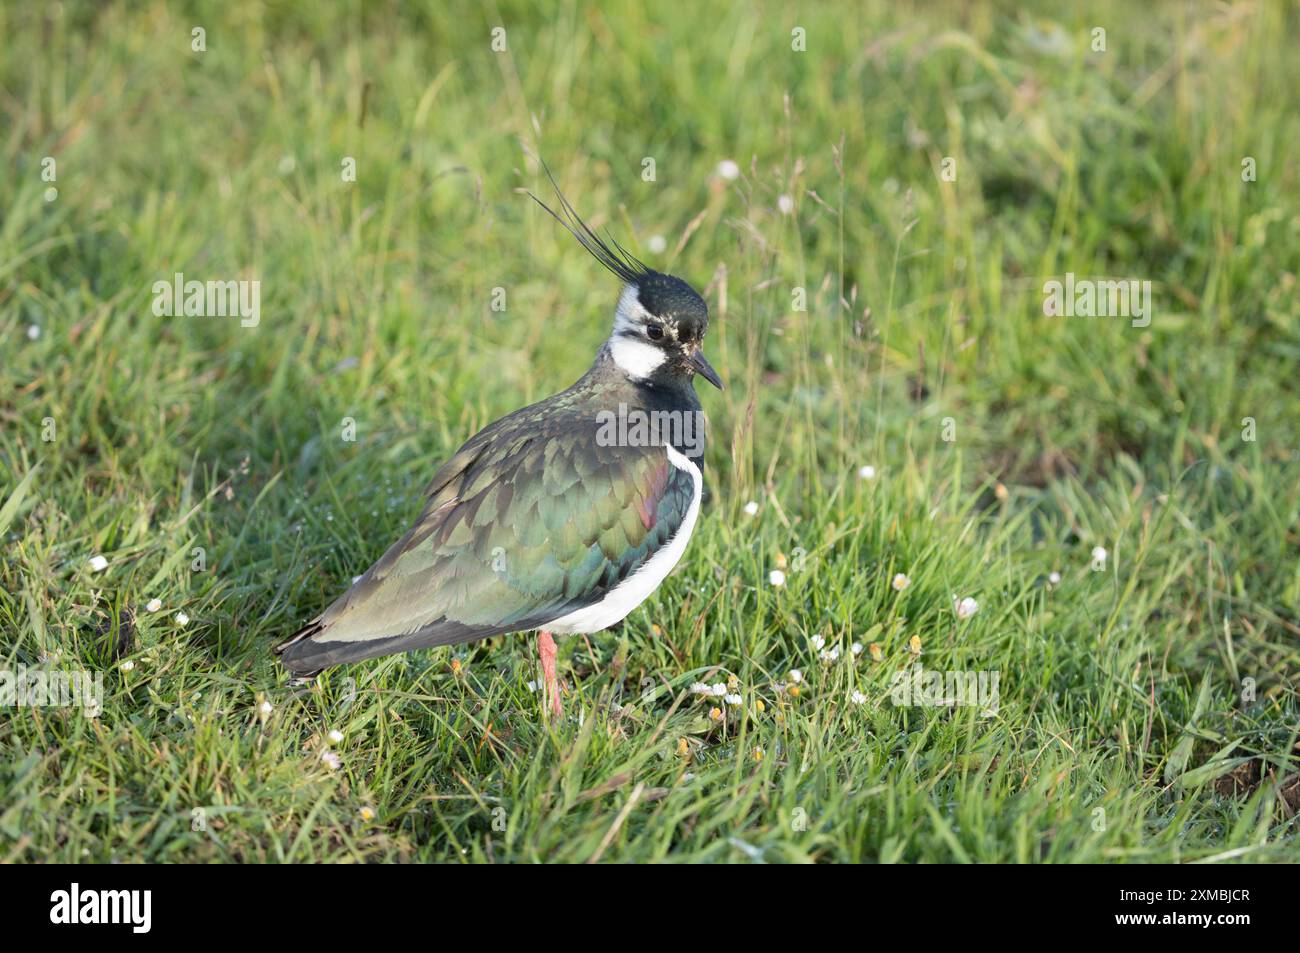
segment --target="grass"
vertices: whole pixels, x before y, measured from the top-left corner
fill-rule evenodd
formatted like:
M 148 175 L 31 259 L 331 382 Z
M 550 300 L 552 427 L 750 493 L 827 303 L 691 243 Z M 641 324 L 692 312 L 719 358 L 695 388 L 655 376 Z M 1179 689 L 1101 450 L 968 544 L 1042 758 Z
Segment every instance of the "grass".
M 891 3 L 655 9 L 559 2 L 542 10 L 525 3 L 396 5 L 82 4 L 1 8 L 0 306 L 0 665 L 103 673 L 103 708 L 9 708 L 0 719 L 0 857 L 10 861 L 1278 861 L 1297 856 L 1300 548 L 1297 466 L 1300 230 L 1295 10 L 1266 2 L 1018 14 L 999 4 L 911 10 Z M 702 394 L 711 425 L 705 514 L 679 571 L 617 631 L 561 643 L 568 720 L 550 729 L 542 719 L 533 646 L 520 635 L 336 669 L 305 690 L 291 685 L 268 652 L 368 566 L 419 510 L 422 481 L 479 426 L 576 380 L 607 331 L 618 288 L 519 191 L 545 182 L 529 152 L 543 154 L 577 207 L 648 261 L 706 287 L 714 322 L 707 347 L 729 390 Z M 1070 273 L 1152 281 L 1154 320 L 1044 316 L 1043 282 Z M 152 284 L 179 271 L 190 278 L 261 281 L 261 322 L 154 315 Z M 895 705 L 891 679 L 917 660 L 928 671 L 998 672 L 998 709 Z M 734 676 L 745 699 L 717 723 L 689 686 Z M 953 599 L 970 596 L 980 611 L 959 621 Z M 744 173 L 728 183 L 714 169 L 729 157 Z M 492 51 L 490 29 L 505 24 L 508 51 Z

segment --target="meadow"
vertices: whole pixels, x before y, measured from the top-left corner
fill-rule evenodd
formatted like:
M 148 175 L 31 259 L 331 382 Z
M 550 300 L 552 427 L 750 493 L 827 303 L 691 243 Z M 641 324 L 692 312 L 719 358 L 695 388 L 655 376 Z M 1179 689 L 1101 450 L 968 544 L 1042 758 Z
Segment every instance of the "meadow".
M 1276 862 L 1300 857 L 1300 443 L 1300 201 L 1300 93 L 1294 81 L 1297 9 L 1277 2 L 1015 5 L 543 3 L 77 3 L 0 6 L 0 670 L 98 676 L 99 703 L 0 710 L 0 859 L 13 862 Z M 608 332 L 619 286 L 524 194 L 549 189 L 539 156 L 589 223 L 703 291 L 713 316 L 706 349 L 728 389 L 699 388 L 710 428 L 701 523 L 677 572 L 617 630 L 560 642 L 566 719 L 544 720 L 533 639 L 520 635 L 362 663 L 293 685 L 270 652 L 346 587 L 410 524 L 434 469 L 483 424 L 574 382 Z M 1090 315 L 1045 306 L 1047 283 L 1068 278 L 1149 281 L 1149 315 Z M 157 282 L 257 282 L 257 321 L 159 308 Z M 932 695 L 923 673 L 985 680 L 977 704 Z

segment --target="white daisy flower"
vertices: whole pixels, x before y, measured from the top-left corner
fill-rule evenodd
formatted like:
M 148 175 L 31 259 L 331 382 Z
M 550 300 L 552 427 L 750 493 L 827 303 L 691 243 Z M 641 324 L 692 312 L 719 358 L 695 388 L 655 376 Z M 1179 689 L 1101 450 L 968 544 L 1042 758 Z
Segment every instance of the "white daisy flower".
M 259 712 L 264 716 L 268 716 L 273 712 L 273 707 L 270 702 L 264 700 L 259 707 Z
M 872 480 L 877 476 L 877 471 L 875 467 L 871 465 L 865 465 L 859 468 L 858 473 L 859 478 L 865 480 Z
M 1108 555 L 1107 549 L 1101 546 L 1095 546 L 1091 553 L 1093 568 L 1099 571 L 1105 569 Z
M 979 607 L 978 603 L 973 597 L 966 597 L 954 601 L 954 609 L 956 614 L 959 619 L 966 619 L 972 616 L 978 611 Z
M 825 640 L 823 636 L 819 635 L 815 635 L 809 639 L 814 649 L 821 650 L 825 644 Z
M 103 555 L 96 555 L 91 557 L 88 563 L 89 569 L 93 572 L 99 572 L 104 570 L 108 565 L 108 561 Z
M 666 250 L 667 244 L 666 239 L 661 235 L 656 234 L 648 238 L 647 243 L 648 250 L 653 254 L 661 254 Z
M 893 578 L 891 582 L 892 588 L 896 591 L 904 591 L 911 583 L 910 577 L 902 573 L 897 573 Z
M 725 683 L 719 682 L 712 685 L 710 689 L 710 694 L 715 697 L 724 697 L 728 692 L 727 687 Z
M 181 626 L 187 625 L 190 619 L 185 612 L 182 611 L 177 613 L 174 618 L 176 623 Z
M 321 760 L 332 770 L 338 770 L 341 765 L 341 760 L 337 754 L 331 751 L 324 751 L 321 756 Z
M 866 702 L 866 696 L 859 690 L 854 690 L 849 699 L 855 704 L 860 705 Z
M 791 683 L 798 684 L 802 682 L 803 678 L 802 672 L 798 669 L 790 670 L 789 676 Z
M 1049 584 L 1054 587 L 1060 584 L 1061 580 L 1060 572 L 1054 571 L 1049 574 L 1048 580 Z
M 832 662 L 838 659 L 840 652 L 839 648 L 836 647 L 831 649 L 822 651 L 820 655 L 821 660 L 825 662 Z
M 738 178 L 741 173 L 741 169 L 737 163 L 730 159 L 724 159 L 719 162 L 716 168 L 716 174 L 721 178 L 728 181 L 732 181 Z
M 778 197 L 777 206 L 782 215 L 791 215 L 794 209 L 794 200 L 788 195 L 783 194 Z
M 741 705 L 743 700 L 741 695 L 736 693 L 724 695 L 724 702 L 730 705 Z
M 35 324 L 31 324 L 27 329 L 27 338 L 34 341 L 40 338 L 41 333 L 41 329 L 39 325 Z
M 146 606 L 146 611 L 151 613 L 159 611 L 162 605 L 161 600 L 157 598 L 154 598 L 149 601 Z
M 769 581 L 772 586 L 777 587 L 785 586 L 786 576 L 783 570 L 775 569 L 770 571 L 769 576 Z
M 690 690 L 692 694 L 709 695 L 712 693 L 712 689 L 707 683 L 701 682 L 696 682 L 691 685 Z
M 127 660 L 122 663 L 120 667 L 123 672 L 129 672 L 133 670 L 136 664 L 131 660 Z
M 751 500 L 744 505 L 744 512 L 750 516 L 755 516 L 759 510 L 759 504 L 755 501 Z
M 344 740 L 344 736 L 342 732 L 336 729 L 334 729 L 328 732 L 328 738 L 330 742 L 336 744 L 340 743 Z
M 854 656 L 860 655 L 864 649 L 864 646 L 859 642 L 854 642 L 851 647 L 851 651 Z

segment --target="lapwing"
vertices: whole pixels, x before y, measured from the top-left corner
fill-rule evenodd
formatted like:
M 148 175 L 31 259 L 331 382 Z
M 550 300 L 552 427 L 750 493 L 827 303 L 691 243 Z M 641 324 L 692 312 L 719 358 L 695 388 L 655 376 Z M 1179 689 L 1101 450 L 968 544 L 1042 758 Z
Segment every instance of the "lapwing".
M 704 434 L 702 408 L 692 382 L 697 374 L 721 389 L 722 381 L 701 350 L 709 322 L 706 301 L 684 280 L 649 268 L 612 238 L 602 239 L 581 218 L 552 179 L 560 212 L 528 194 L 622 283 L 609 338 L 600 347 L 589 370 L 567 390 L 501 418 L 471 437 L 432 478 L 424 507 L 411 528 L 325 610 L 275 651 L 294 675 L 311 676 L 331 666 L 423 648 L 467 642 L 506 633 L 537 633 L 544 685 L 554 716 L 562 715 L 553 635 L 594 633 L 618 624 L 655 591 L 682 557 L 699 519 L 703 487 Z

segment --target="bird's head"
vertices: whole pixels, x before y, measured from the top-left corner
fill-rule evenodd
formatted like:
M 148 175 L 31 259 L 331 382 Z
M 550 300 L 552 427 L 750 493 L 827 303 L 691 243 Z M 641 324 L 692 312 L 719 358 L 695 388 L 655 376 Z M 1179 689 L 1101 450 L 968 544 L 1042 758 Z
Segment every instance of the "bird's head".
M 530 192 L 531 197 L 560 223 L 607 269 L 624 282 L 608 346 L 613 360 L 630 379 L 638 381 L 690 381 L 697 373 L 721 390 L 722 380 L 703 354 L 702 346 L 709 322 L 706 301 L 684 280 L 649 268 L 611 237 L 607 241 L 595 233 L 580 217 L 550 177 L 562 211 L 557 213 Z
M 635 381 L 664 375 L 689 379 L 697 373 L 718 388 L 722 388 L 722 381 L 704 355 L 702 348 L 708 325 L 708 312 L 706 302 L 689 284 L 677 277 L 647 270 L 640 278 L 626 283 L 618 304 L 609 344 L 611 354 L 617 365 Z

